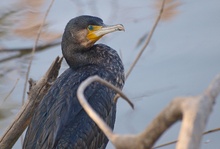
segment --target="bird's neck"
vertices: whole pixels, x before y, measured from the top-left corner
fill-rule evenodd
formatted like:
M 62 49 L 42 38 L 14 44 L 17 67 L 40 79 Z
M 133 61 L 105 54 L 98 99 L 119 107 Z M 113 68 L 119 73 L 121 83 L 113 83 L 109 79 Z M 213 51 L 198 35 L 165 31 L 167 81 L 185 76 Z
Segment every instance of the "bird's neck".
M 68 47 L 62 46 L 62 49 L 63 55 L 66 60 L 68 64 L 71 68 L 75 68 L 82 67 L 88 65 L 98 65 L 100 66 L 104 64 L 105 62 L 105 60 L 102 54 L 103 51 L 98 51 L 98 50 L 95 45 L 89 48 L 85 48 L 76 44 L 72 43 L 72 45 L 68 44 Z
M 124 68 L 121 60 L 119 56 L 116 51 L 106 45 L 100 44 L 96 44 L 89 49 L 85 49 L 78 46 L 70 46 L 65 49 L 62 47 L 64 57 L 71 68 L 74 69 L 82 68 L 89 65 L 96 65 L 95 67 L 99 69 L 105 69 L 109 74 L 107 75 L 112 75 L 119 79 L 116 85 L 116 86 L 120 88 L 123 86 L 124 82 Z

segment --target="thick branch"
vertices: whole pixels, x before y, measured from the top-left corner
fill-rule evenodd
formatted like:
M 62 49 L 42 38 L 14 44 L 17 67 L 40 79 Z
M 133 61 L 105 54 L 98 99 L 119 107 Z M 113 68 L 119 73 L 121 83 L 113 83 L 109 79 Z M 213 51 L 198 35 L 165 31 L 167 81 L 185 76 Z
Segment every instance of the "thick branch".
M 206 91 L 202 95 L 194 97 L 187 97 L 177 98 L 172 101 L 152 122 L 146 129 L 146 130 L 141 133 L 137 135 L 122 135 L 114 134 L 112 131 L 96 113 L 92 112 L 92 117 L 90 111 L 94 111 L 90 105 L 86 101 L 86 107 L 84 101 L 81 103 L 88 115 L 92 118 L 113 144 L 117 149 L 150 149 L 162 134 L 174 123 L 182 118 L 182 123 L 181 130 L 179 136 L 179 141 L 177 145 L 177 149 L 199 149 L 202 135 L 209 115 L 211 111 L 216 98 L 220 91 L 220 74 L 210 85 Z M 83 91 L 77 93 L 79 100 L 82 98 L 86 98 L 83 95 Z
M 32 117 L 36 108 L 41 100 L 47 92 L 51 85 L 56 79 L 57 78 L 60 67 L 61 66 L 62 58 L 57 57 L 44 76 L 33 86 L 32 87 L 29 93 L 28 99 L 24 105 L 23 106 L 20 112 L 16 117 L 14 121 L 8 128 L 4 134 L 0 139 L 0 147 L 1 149 L 5 149 L 12 148 L 14 144 L 26 128 L 29 124 Z
M 218 75 L 212 82 L 206 91 L 201 96 L 193 97 L 187 99 L 188 101 L 183 104 L 182 103 L 181 110 L 182 110 L 184 115 L 180 133 L 179 136 L 177 145 L 177 149 L 185 149 L 183 148 L 192 149 L 199 149 L 202 136 L 209 116 L 212 110 L 212 108 L 215 102 L 216 98 L 220 92 L 220 75 Z
M 173 124 L 177 121 L 181 119 L 182 115 L 182 114 L 179 107 L 183 101 L 182 100 L 181 98 L 178 98 L 174 100 L 162 111 L 160 113 L 150 124 L 143 133 L 140 134 L 144 144 L 145 148 L 152 148 L 152 147 L 154 144 L 165 131 Z

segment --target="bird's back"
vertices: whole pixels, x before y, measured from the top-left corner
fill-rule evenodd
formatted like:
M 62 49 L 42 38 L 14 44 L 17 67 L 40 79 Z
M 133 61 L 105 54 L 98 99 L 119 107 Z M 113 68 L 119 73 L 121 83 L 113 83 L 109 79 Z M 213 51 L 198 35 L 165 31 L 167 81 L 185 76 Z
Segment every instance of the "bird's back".
M 65 71 L 55 82 L 43 99 L 36 110 L 36 112 L 33 117 L 26 134 L 25 140 L 23 146 L 24 149 L 29 149 L 36 148 L 34 149 L 59 148 L 95 148 L 105 148 L 108 140 L 105 136 L 97 126 L 88 116 L 82 108 L 76 96 L 77 89 L 81 82 L 90 76 L 98 75 L 108 81 L 117 86 L 117 76 L 113 73 L 106 71 L 105 68 L 99 67 L 95 65 L 89 65 L 78 69 L 74 70 L 70 68 Z M 114 126 L 116 110 L 116 106 L 113 101 L 115 95 L 114 91 L 100 84 L 101 83 L 93 82 L 85 91 L 85 96 L 91 105 L 107 123 L 112 129 Z M 118 86 L 121 89 L 123 84 Z

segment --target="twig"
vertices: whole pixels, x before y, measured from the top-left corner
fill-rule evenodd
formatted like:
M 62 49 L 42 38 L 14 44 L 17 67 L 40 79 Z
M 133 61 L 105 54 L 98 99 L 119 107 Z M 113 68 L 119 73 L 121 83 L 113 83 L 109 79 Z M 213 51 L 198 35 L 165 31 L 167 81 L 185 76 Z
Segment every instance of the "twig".
M 140 58 L 142 54 L 148 45 L 155 30 L 157 25 L 159 22 L 163 12 L 165 3 L 166 0 L 163 0 L 161 6 L 160 11 L 158 17 L 157 17 L 155 22 L 148 36 L 147 37 L 146 41 L 144 45 L 138 54 L 130 67 L 127 72 L 125 76 L 126 80 L 128 78 L 133 69 Z M 116 93 L 116 96 L 114 98 L 114 102 L 117 103 L 118 97 L 119 97 Z
M 212 129 L 205 132 L 202 134 L 204 135 L 215 132 L 220 131 L 220 128 L 214 128 L 216 129 Z
M 54 0 L 51 0 L 51 2 L 46 12 L 43 20 L 38 31 L 37 38 L 36 36 L 35 44 L 34 44 L 32 52 L 31 57 L 28 68 L 26 75 L 26 79 L 25 81 L 23 93 L 22 100 L 22 104 L 24 103 L 26 92 L 26 88 L 28 81 L 30 71 L 31 67 L 31 66 L 35 52 L 39 39 L 42 29 L 45 23 L 46 19 L 53 4 Z
M 18 58 L 31 53 L 32 51 L 32 49 L 30 48 L 19 48 L 15 49 L 4 49 L 0 50 L 0 54 L 2 52 L 11 52 L 9 53 L 15 52 L 19 52 L 18 54 L 2 59 L 0 59 L 0 63 L 8 61 L 12 59 Z M 35 51 L 35 53 L 41 51 L 42 51 L 50 47 L 52 47 L 60 44 L 60 42 L 56 42 L 52 43 L 44 45 L 38 46 Z
M 127 72 L 125 76 L 126 80 L 128 78 L 133 69 L 140 58 L 142 54 L 148 45 L 154 32 L 157 25 L 158 24 L 164 9 L 165 1 L 167 0 L 163 0 L 162 2 L 160 11 L 158 17 L 157 17 L 155 22 L 148 36 L 147 37 L 146 41 L 144 45 L 138 54 L 130 67 Z M 119 97 L 116 93 L 116 96 L 114 97 L 114 101 L 116 104 Z
M 0 53 L 3 52 L 1 53 L 6 52 L 13 53 L 14 52 L 29 53 L 31 53 L 33 49 L 33 47 L 31 48 L 32 47 L 28 47 L 26 48 L 10 48 L 12 49 L 4 48 L 0 49 Z M 47 44 L 40 45 L 36 47 L 35 52 L 38 51 L 40 51 L 46 49 L 46 48 L 55 46 L 60 44 L 62 42 L 58 41 L 60 42 L 56 41 L 58 42 L 47 43 Z
M 14 90 L 19 80 L 20 79 L 17 79 L 13 87 L 8 94 L 4 99 L 3 101 L 6 101 L 7 99 L 11 94 Z
M 146 41 L 144 45 L 140 51 L 132 64 L 126 74 L 126 79 L 127 79 L 134 67 L 140 58 L 142 54 L 148 45 L 154 32 L 157 25 L 160 20 L 161 17 L 164 9 L 165 1 L 167 0 L 163 0 L 161 6 L 160 11 L 158 17 L 157 17 L 155 22 L 148 36 L 147 37 Z
M 57 57 L 56 60 L 55 60 L 47 71 L 45 75 L 35 84 L 37 85 L 33 85 L 29 93 L 28 98 L 28 99 L 20 111 L 17 115 L 14 121 L 8 128 L 0 139 L 0 148 L 3 149 L 7 149 L 12 148 L 14 144 L 26 128 L 29 124 L 32 117 L 36 108 L 41 100 L 47 92 L 51 85 L 53 81 L 55 81 L 58 75 L 59 70 L 61 65 L 62 59 L 62 58 Z
M 95 81 L 99 82 L 114 90 L 123 98 L 129 103 L 132 108 L 134 108 L 132 103 L 122 92 L 122 91 L 106 81 L 97 76 L 93 76 L 86 79 L 86 80 L 81 83 L 77 91 L 77 96 L 79 100 L 80 103 L 89 116 L 93 119 L 100 128 L 107 136 L 109 138 L 113 139 L 112 136 L 113 133 L 111 129 L 102 119 L 93 109 L 89 104 L 85 98 L 84 93 L 85 88 L 90 84 Z
M 166 146 L 177 143 L 178 141 L 179 140 L 174 140 L 176 141 L 173 141 L 163 144 L 157 146 L 152 148 L 152 149 L 156 149 Z M 204 135 L 215 132 L 220 131 L 220 128 L 214 128 L 216 129 L 212 129 L 205 132 L 202 134 Z
M 152 149 L 156 149 L 166 146 L 177 143 L 179 141 L 176 140 L 171 142 L 170 142 L 157 146 L 152 148 Z

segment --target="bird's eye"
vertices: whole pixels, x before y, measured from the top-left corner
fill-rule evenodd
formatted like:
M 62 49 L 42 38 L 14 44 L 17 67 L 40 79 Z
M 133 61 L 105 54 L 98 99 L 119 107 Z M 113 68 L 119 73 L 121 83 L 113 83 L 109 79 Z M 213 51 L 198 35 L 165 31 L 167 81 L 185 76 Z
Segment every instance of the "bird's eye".
M 93 30 L 93 26 L 91 25 L 89 25 L 88 28 L 88 30 Z

